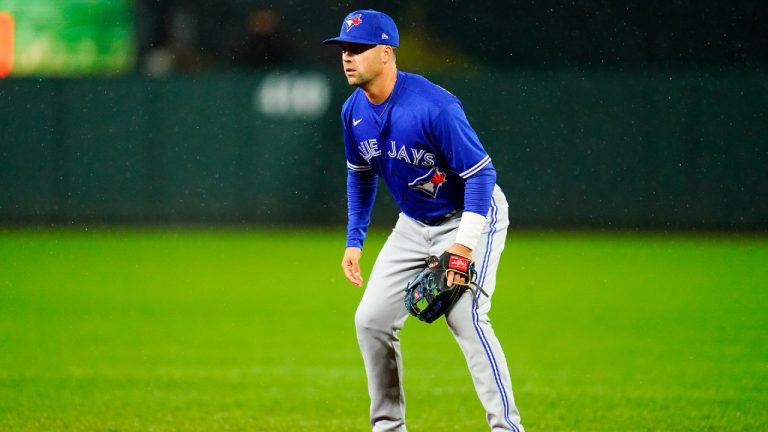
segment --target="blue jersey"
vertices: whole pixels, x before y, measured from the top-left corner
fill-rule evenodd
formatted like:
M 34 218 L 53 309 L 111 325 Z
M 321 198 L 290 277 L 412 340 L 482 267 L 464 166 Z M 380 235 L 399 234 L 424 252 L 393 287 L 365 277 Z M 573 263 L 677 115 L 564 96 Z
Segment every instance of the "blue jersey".
M 375 189 L 369 182 L 379 176 L 383 179 L 403 214 L 419 220 L 431 220 L 457 210 L 464 210 L 465 186 L 467 179 L 482 170 L 492 168 L 489 156 L 483 148 L 475 131 L 471 128 L 458 98 L 419 75 L 398 71 L 395 86 L 389 98 L 380 105 L 371 104 L 361 89 L 356 89 L 343 105 L 342 112 L 347 165 L 352 181 L 348 181 L 350 203 L 363 194 L 364 209 L 350 208 L 350 228 L 348 245 L 358 245 L 365 236 L 365 230 L 359 231 L 359 224 L 367 225 Z M 353 221 L 353 212 L 364 212 L 364 220 Z M 473 210 L 485 216 L 488 206 Z M 490 189 L 486 188 L 489 196 L 495 179 L 495 172 Z

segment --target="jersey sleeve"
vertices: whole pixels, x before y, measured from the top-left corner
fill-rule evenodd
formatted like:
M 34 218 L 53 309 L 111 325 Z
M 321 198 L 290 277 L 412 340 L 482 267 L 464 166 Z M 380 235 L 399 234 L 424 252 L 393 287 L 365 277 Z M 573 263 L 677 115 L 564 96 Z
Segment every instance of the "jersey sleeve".
M 366 171 L 370 171 L 372 168 L 370 164 L 360 153 L 357 148 L 355 141 L 349 132 L 347 121 L 346 109 L 342 109 L 342 122 L 345 146 L 346 162 L 348 169 L 358 172 Z
M 449 168 L 463 178 L 467 179 L 485 167 L 491 161 L 490 157 L 482 146 L 477 135 L 470 125 L 460 103 L 456 102 L 444 107 L 440 113 L 434 118 L 433 131 L 438 145 Z

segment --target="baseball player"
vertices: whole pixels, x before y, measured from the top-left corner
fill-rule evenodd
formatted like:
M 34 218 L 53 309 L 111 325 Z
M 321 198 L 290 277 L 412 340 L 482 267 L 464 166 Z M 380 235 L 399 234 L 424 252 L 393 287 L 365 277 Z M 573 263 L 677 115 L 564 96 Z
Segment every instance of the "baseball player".
M 446 322 L 464 354 L 479 398 L 486 411 L 487 421 L 492 431 L 524 432 L 512 393 L 512 385 L 504 354 L 488 318 L 497 270 L 509 222 L 507 200 L 495 182 L 496 174 L 490 159 L 467 120 L 460 102 L 455 96 L 419 75 L 399 71 L 396 66 L 396 49 L 399 44 L 398 29 L 389 15 L 373 10 L 360 10 L 351 13 L 343 20 L 339 36 L 323 41 L 341 46 L 343 68 L 348 84 L 356 88 L 341 109 L 347 163 L 348 223 L 346 246 L 342 266 L 346 278 L 357 286 L 364 286 L 359 264 L 379 178 L 383 179 L 401 210 L 397 223 L 377 258 L 355 316 L 356 331 L 368 379 L 371 424 L 374 432 L 406 431 L 399 333 L 408 315 L 403 302 L 403 289 L 424 266 L 425 257 L 446 252 L 475 260 L 477 281 L 487 295 L 467 290 L 446 316 Z M 450 272 L 447 284 L 467 282 Z

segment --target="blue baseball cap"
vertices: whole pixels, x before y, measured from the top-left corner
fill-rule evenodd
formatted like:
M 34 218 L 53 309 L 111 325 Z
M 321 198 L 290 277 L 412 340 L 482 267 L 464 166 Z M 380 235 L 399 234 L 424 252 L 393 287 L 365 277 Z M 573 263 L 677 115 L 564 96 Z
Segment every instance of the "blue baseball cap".
M 392 18 L 384 13 L 373 10 L 359 10 L 350 13 L 345 18 L 342 24 L 339 36 L 334 38 L 327 39 L 322 42 L 325 44 L 337 44 L 345 42 L 372 45 L 389 45 L 395 47 L 399 47 L 399 35 L 397 27 Z

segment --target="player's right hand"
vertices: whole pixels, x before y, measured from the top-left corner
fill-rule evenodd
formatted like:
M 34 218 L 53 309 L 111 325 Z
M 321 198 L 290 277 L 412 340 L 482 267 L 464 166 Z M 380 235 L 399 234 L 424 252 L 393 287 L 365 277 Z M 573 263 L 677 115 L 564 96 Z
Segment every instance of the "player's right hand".
M 354 247 L 347 247 L 341 265 L 344 272 L 345 276 L 350 282 L 359 287 L 362 287 L 363 283 L 363 279 L 360 271 L 359 262 L 362 252 L 360 248 Z

